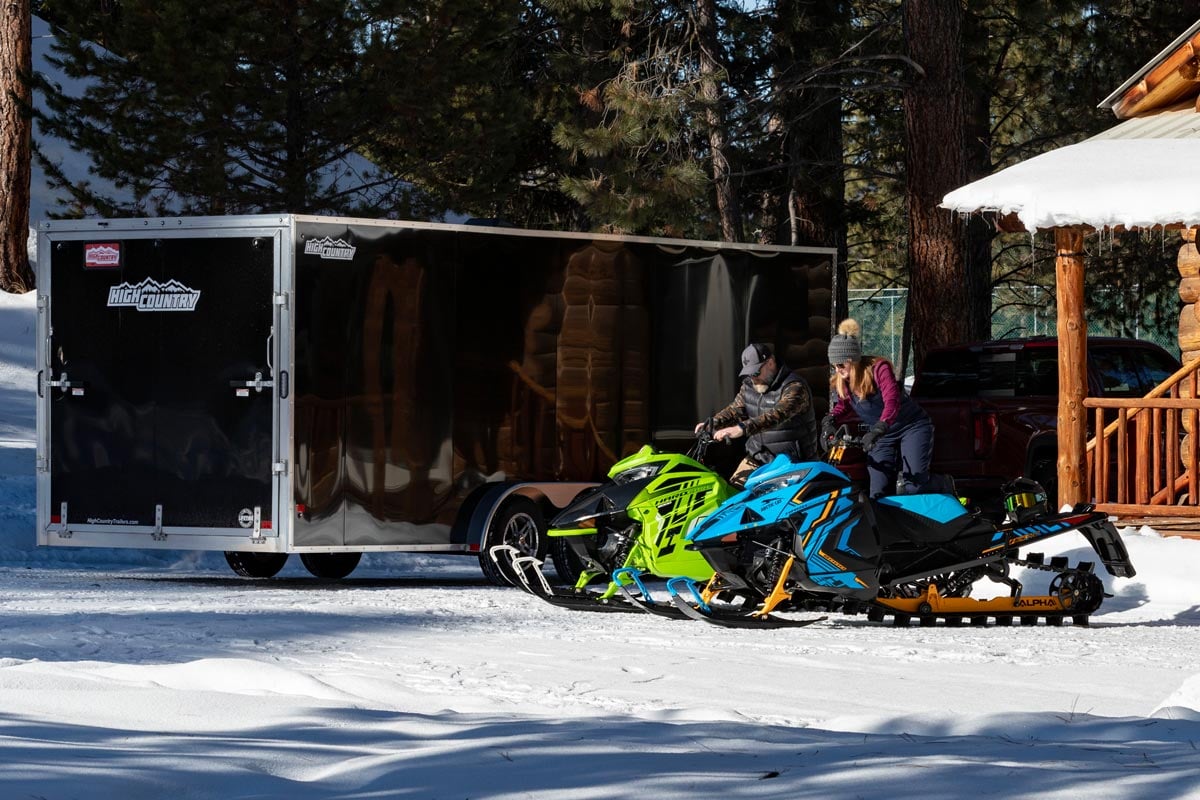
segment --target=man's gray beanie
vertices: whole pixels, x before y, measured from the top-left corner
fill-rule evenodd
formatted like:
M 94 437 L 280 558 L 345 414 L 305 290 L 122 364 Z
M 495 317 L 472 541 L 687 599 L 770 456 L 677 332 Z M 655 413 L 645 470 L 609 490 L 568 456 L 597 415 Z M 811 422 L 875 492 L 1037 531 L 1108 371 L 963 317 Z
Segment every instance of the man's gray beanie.
M 849 361 L 859 361 L 862 357 L 862 348 L 858 337 L 844 334 L 835 334 L 831 339 L 828 349 L 828 360 L 831 365 L 839 365 Z

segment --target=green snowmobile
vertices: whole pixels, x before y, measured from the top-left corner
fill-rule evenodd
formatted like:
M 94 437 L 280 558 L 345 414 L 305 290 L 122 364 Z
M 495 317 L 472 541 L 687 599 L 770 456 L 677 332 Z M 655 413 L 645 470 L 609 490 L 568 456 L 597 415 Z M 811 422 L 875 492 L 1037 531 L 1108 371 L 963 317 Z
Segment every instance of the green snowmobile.
M 714 574 L 710 565 L 694 550 L 686 549 L 684 536 L 693 523 L 707 515 L 738 491 L 703 463 L 704 455 L 712 441 L 710 429 L 704 428 L 688 454 L 660 452 L 647 445 L 610 468 L 607 482 L 584 491 L 550 522 L 549 534 L 559 578 L 575 579 L 571 591 L 551 588 L 540 568 L 541 562 L 504 545 L 492 549 L 489 554 L 512 583 L 556 605 L 584 610 L 643 611 L 676 617 L 676 610 L 670 602 L 655 602 L 642 580 L 645 575 L 662 578 L 685 577 L 704 582 Z M 586 588 L 600 577 L 609 581 L 604 591 L 593 591 Z

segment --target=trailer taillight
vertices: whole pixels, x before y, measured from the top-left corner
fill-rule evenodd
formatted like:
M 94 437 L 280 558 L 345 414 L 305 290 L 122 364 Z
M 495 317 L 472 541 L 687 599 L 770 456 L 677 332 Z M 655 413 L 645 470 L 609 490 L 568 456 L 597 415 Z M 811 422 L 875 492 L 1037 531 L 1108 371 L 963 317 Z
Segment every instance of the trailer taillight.
M 262 520 L 260 523 L 260 529 L 272 529 L 272 524 L 270 520 Z
M 51 524 L 61 524 L 61 517 L 57 515 L 51 515 L 50 520 Z
M 306 512 L 306 505 L 302 503 L 298 503 L 296 506 L 296 514 L 299 516 L 303 516 Z
M 974 415 L 974 437 L 973 441 L 974 455 L 978 457 L 986 457 L 990 454 L 995 441 L 998 428 L 997 414 L 993 411 Z

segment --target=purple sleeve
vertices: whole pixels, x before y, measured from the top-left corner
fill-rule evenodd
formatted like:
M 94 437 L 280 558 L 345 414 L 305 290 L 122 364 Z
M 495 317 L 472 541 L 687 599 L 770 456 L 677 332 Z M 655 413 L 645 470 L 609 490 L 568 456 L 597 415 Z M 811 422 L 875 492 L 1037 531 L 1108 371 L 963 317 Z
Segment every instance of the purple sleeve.
M 903 396 L 903 391 L 899 384 L 889 363 L 881 359 L 873 366 L 873 377 L 882 397 L 884 407 L 881 416 L 881 420 L 889 425 L 898 417 Z
M 850 405 L 848 399 L 844 397 L 838 396 L 838 398 L 830 409 L 828 413 L 837 422 L 841 421 L 844 416 L 847 416 L 850 410 Z

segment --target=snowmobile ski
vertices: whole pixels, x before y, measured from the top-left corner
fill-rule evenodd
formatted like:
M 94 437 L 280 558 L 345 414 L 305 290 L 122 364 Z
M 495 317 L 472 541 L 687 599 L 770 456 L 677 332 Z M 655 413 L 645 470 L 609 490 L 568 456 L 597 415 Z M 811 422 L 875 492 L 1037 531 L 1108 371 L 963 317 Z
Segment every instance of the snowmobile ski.
M 611 577 L 612 581 L 629 604 L 649 614 L 670 619 L 686 619 L 687 615 L 683 614 L 675 605 L 654 600 L 650 592 L 641 579 L 641 573 L 633 568 L 626 567 L 615 571 Z M 629 578 L 629 583 L 623 582 L 623 578 Z M 636 594 L 631 587 L 636 587 Z
M 730 612 L 715 608 L 703 599 L 694 582 L 685 578 L 677 578 L 669 581 L 667 587 L 672 602 L 679 611 L 688 617 L 722 627 L 744 629 L 772 629 L 806 627 L 828 618 L 824 616 L 806 619 L 792 619 L 773 616 L 760 616 L 752 612 Z M 695 607 L 682 596 L 677 586 L 682 583 L 696 602 Z
M 534 557 L 521 555 L 520 551 L 510 545 L 501 545 L 490 549 L 489 554 L 506 577 L 510 576 L 514 585 L 548 603 L 557 607 L 583 611 L 629 613 L 640 613 L 639 609 L 623 602 L 602 598 L 598 593 L 577 591 L 562 592 L 550 586 L 541 569 L 542 561 Z
M 514 560 L 521 555 L 521 551 L 511 545 L 497 545 L 489 549 L 488 554 L 502 576 L 512 585 L 533 594 L 525 577 L 513 564 Z

